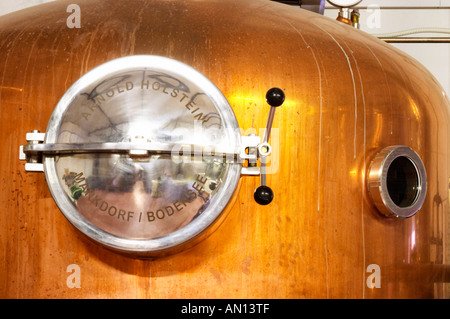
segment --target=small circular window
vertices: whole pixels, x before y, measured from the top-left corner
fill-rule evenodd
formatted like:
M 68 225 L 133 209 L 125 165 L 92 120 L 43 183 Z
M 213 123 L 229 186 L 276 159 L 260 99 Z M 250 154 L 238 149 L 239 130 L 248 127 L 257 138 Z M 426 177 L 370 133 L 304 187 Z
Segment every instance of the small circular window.
M 383 149 L 375 158 L 370 167 L 368 177 L 368 189 L 373 202 L 380 212 L 388 216 L 400 217 L 405 218 L 413 216 L 421 207 L 425 199 L 427 186 L 425 168 L 419 156 L 411 148 L 404 146 L 393 146 Z
M 400 156 L 393 160 L 387 171 L 387 175 L 386 182 L 389 195 L 393 202 L 400 207 L 408 207 L 414 204 L 417 198 L 419 192 L 420 184 L 419 175 L 416 167 L 412 161 L 408 157 Z

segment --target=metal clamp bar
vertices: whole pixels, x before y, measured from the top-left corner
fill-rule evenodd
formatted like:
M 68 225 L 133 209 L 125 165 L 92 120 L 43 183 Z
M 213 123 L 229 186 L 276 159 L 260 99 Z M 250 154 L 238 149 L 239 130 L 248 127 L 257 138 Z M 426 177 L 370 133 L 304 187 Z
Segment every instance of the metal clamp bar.
M 205 154 L 214 156 L 219 155 L 229 158 L 235 159 L 241 154 L 237 152 L 231 152 L 228 150 L 221 150 L 214 146 L 203 146 L 192 144 L 174 144 L 152 143 L 125 143 L 108 142 L 104 143 L 56 143 L 34 144 L 28 144 L 23 146 L 23 152 L 26 154 L 39 154 L 55 156 L 56 155 L 72 154 L 95 153 L 127 153 L 133 155 L 139 155 L 144 151 L 148 153 L 144 155 L 158 154 L 173 155 L 182 155 L 187 153 L 187 155 L 203 155 Z
M 247 161 L 249 166 L 242 166 L 241 175 L 260 175 L 260 168 L 256 166 L 260 152 L 248 152 L 245 150 L 256 149 L 260 144 L 260 137 L 256 136 L 241 136 L 241 146 L 236 150 L 215 145 L 175 144 L 153 142 L 145 143 L 116 142 L 96 143 L 43 143 L 45 134 L 34 131 L 26 134 L 28 144 L 20 146 L 19 160 L 26 160 L 25 169 L 28 171 L 43 171 L 42 156 L 55 156 L 73 154 L 106 153 L 126 154 L 132 157 L 144 157 L 154 155 L 185 156 L 190 156 L 194 158 L 205 159 L 222 160 L 226 163 L 236 163 L 241 164 Z

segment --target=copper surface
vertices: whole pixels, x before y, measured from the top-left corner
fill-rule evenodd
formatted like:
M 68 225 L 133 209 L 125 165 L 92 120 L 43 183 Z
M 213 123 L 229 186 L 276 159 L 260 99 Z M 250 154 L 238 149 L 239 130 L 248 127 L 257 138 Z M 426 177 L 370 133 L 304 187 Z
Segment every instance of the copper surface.
M 58 1 L 0 17 L 0 210 L 0 278 L 0 297 L 15 298 L 444 298 L 449 296 L 449 182 L 450 178 L 449 135 L 449 102 L 442 89 L 429 72 L 409 56 L 361 31 L 317 14 L 264 0 L 242 1 L 89 1 L 77 0 L 81 10 L 81 28 L 67 28 L 69 1 Z M 230 101 L 242 129 L 264 128 L 269 109 L 263 97 L 270 87 L 284 89 L 286 101 L 277 111 L 273 124 L 278 133 L 279 170 L 266 178 L 275 193 L 273 203 L 262 207 L 253 201 L 253 191 L 259 184 L 259 178 L 248 176 L 242 178 L 226 219 L 211 236 L 192 248 L 172 256 L 150 261 L 129 258 L 98 246 L 72 227 L 59 211 L 47 187 L 44 174 L 24 172 L 24 162 L 18 159 L 19 146 L 25 143 L 25 134 L 36 128 L 44 132 L 55 105 L 70 85 L 89 70 L 111 59 L 132 54 L 151 54 L 169 57 L 190 65 L 210 78 Z M 371 160 L 381 149 L 391 145 L 404 145 L 412 148 L 423 160 L 428 175 L 428 194 L 422 209 L 410 219 L 392 219 L 381 215 L 372 204 L 365 187 L 365 175 Z M 81 288 L 70 288 L 66 281 L 71 274 L 70 265 L 78 265 L 81 272 Z M 378 288 L 371 280 L 380 275 Z

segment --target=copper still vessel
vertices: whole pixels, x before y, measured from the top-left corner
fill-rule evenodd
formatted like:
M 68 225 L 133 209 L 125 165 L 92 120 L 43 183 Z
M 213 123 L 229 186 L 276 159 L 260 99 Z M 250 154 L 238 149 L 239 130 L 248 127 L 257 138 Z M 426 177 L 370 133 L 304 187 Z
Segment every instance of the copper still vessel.
M 315 13 L 264 0 L 240 1 L 143 0 L 125 1 L 78 0 L 80 26 L 72 23 L 71 1 L 57 1 L 0 17 L 0 170 L 1 298 L 446 298 L 450 295 L 449 234 L 450 130 L 449 99 L 432 75 L 415 60 L 393 47 L 361 31 Z M 184 146 L 195 148 L 200 139 L 191 139 L 199 121 L 202 132 L 202 153 L 209 144 L 222 147 L 225 155 L 212 161 L 188 162 Z M 174 144 L 182 162 L 173 164 Z

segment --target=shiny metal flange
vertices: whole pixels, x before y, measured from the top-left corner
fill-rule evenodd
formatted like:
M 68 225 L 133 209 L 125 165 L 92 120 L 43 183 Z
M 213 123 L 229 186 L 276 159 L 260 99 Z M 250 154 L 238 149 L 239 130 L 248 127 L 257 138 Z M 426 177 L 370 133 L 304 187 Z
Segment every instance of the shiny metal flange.
M 370 196 L 374 204 L 381 213 L 389 217 L 395 217 L 406 218 L 411 217 L 419 211 L 423 204 L 426 196 L 427 188 L 427 177 L 425 167 L 419 155 L 408 146 L 388 146 L 378 153 L 371 163 L 367 177 L 367 185 Z

